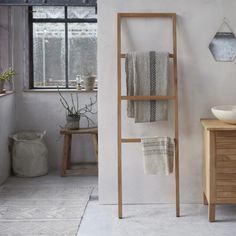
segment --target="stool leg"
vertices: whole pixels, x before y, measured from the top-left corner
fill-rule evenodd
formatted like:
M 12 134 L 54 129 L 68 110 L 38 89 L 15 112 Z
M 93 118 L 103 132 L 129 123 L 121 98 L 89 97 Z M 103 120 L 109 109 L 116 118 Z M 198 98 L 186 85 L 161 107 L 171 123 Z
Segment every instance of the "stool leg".
M 64 134 L 64 142 L 63 153 L 63 157 L 61 167 L 61 175 L 62 177 L 65 176 L 66 171 L 67 167 L 68 151 L 68 135 L 66 134 Z
M 68 134 L 68 136 L 67 143 L 68 141 L 67 148 L 67 156 L 68 154 L 67 161 L 67 169 L 70 169 L 71 159 L 71 151 L 72 139 L 72 135 L 70 134 Z
M 98 161 L 98 135 L 96 134 L 92 134 L 93 145 L 96 158 L 97 163 Z

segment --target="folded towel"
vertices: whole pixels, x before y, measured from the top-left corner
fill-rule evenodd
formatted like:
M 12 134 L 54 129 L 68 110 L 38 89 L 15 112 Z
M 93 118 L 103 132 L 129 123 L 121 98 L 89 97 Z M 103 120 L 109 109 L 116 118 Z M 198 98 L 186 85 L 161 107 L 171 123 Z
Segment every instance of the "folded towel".
M 154 175 L 159 174 L 163 174 L 168 175 L 173 172 L 174 152 L 174 148 L 175 144 L 173 139 L 169 137 L 147 137 L 141 139 L 143 153 L 144 161 L 144 170 L 145 174 Z
M 167 95 L 168 85 L 168 70 L 169 54 L 166 52 L 157 52 L 151 51 L 149 52 L 132 52 L 126 54 L 126 82 L 127 94 L 128 96 L 141 95 L 147 96 L 152 95 Z M 163 120 L 167 120 L 168 101 L 128 101 L 127 108 L 127 115 L 131 118 L 135 118 L 135 123 L 151 122 Z

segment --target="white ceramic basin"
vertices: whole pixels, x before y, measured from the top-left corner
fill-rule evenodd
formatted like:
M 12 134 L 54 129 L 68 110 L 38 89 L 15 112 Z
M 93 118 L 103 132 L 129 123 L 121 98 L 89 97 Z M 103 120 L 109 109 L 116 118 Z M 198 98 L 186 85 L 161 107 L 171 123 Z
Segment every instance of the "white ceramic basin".
M 221 106 L 216 106 L 211 108 L 211 110 L 215 117 L 224 122 L 232 124 L 236 124 L 236 105 L 223 105 Z

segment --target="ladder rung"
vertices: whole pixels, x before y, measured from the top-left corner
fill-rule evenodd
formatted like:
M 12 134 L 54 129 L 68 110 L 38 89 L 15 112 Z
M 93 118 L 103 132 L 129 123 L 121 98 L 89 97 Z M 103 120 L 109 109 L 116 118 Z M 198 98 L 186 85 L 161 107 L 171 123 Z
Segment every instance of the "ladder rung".
M 125 143 L 130 143 L 137 142 L 141 142 L 141 139 L 139 138 L 125 138 L 120 140 L 122 141 L 120 142 Z
M 126 54 L 122 53 L 120 54 L 120 58 L 125 58 L 126 56 Z M 174 58 L 174 54 L 169 54 L 169 58 Z
M 175 98 L 175 96 L 121 96 L 121 100 L 174 100 Z
M 141 138 L 122 138 L 121 141 L 121 143 L 136 143 L 141 142 Z M 176 140 L 178 139 L 174 138 L 174 142 L 178 141 Z

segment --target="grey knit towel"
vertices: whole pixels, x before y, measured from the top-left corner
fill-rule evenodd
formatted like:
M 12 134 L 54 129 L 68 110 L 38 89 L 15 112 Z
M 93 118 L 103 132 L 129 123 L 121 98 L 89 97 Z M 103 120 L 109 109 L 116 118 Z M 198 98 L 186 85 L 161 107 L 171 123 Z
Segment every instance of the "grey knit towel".
M 144 170 L 145 174 L 153 175 L 160 174 L 168 175 L 173 172 L 174 154 L 174 150 L 175 144 L 173 139 L 169 137 L 150 137 L 146 138 L 142 138 L 141 140 L 143 153 L 144 163 Z
M 168 72 L 169 56 L 168 52 L 157 52 L 151 51 L 149 52 L 132 52 L 126 54 L 126 80 L 127 94 L 128 96 L 141 95 L 167 95 L 168 85 Z M 152 122 L 164 120 L 167 120 L 168 105 L 168 101 L 162 101 L 128 101 L 127 110 L 127 115 L 131 118 L 135 118 L 136 123 Z

